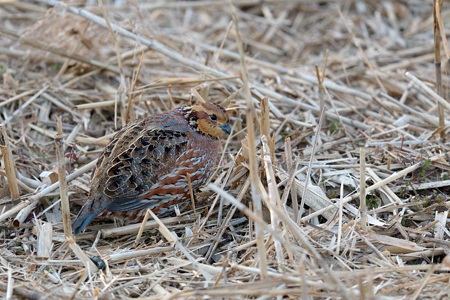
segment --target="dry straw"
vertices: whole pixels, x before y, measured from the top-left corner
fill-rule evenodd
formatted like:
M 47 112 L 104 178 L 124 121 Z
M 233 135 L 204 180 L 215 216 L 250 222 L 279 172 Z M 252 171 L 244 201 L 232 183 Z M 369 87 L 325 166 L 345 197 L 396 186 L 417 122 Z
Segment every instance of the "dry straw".
M 0 6 L 0 74 L 1 165 L 0 176 L 0 298 L 53 299 L 129 298 L 152 299 L 395 299 L 449 298 L 448 283 L 450 235 L 448 228 L 449 191 L 448 98 L 448 51 L 445 22 L 449 8 L 441 0 L 425 1 L 262 1 L 257 0 L 148 2 L 125 5 L 100 1 L 98 6 L 51 0 L 32 2 L 11 1 Z M 148 210 L 149 219 L 139 224 L 122 224 L 120 220 L 96 219 L 83 234 L 72 236 L 70 224 L 88 194 L 90 176 L 99 154 L 117 130 L 134 119 L 197 101 L 212 101 L 225 105 L 232 116 L 232 133 L 224 143 L 221 161 L 209 183 L 200 191 L 191 191 L 191 200 L 176 209 L 178 215 L 156 216 Z

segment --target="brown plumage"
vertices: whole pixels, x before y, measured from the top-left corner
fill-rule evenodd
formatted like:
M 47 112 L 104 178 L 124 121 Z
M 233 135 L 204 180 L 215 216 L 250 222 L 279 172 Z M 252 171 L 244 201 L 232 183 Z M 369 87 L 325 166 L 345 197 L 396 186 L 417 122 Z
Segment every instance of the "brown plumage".
M 106 216 L 119 215 L 129 221 L 141 220 L 147 207 L 156 213 L 163 213 L 175 204 L 190 200 L 187 173 L 191 175 L 191 186 L 195 190 L 204 185 L 212 174 L 219 161 L 221 151 L 221 143 L 219 139 L 226 133 L 230 134 L 229 116 L 225 109 L 213 103 L 203 103 L 190 106 L 184 106 L 174 110 L 134 121 L 116 133 L 99 158 L 91 180 L 89 196 L 75 220 L 72 226 L 76 234 L 81 233 L 97 215 L 101 214 Z

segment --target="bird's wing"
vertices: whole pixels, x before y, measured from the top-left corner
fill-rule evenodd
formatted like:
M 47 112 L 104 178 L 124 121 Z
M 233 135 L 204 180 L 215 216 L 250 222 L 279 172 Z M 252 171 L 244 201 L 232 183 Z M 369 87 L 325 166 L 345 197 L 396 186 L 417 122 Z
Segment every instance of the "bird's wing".
M 210 170 L 203 169 L 197 170 L 196 167 L 205 168 L 213 168 L 208 164 L 213 164 L 215 160 L 209 160 L 201 159 L 205 154 L 203 148 L 197 149 L 184 149 L 177 154 L 176 163 L 170 163 L 170 168 L 165 169 L 158 173 L 158 179 L 151 185 L 142 190 L 140 194 L 131 198 L 121 197 L 117 197 L 108 205 L 107 209 L 111 211 L 124 211 L 141 209 L 146 208 L 152 209 L 157 212 L 178 203 L 188 197 L 189 190 L 187 174 L 192 174 L 191 179 L 191 184 L 194 189 L 203 184 L 209 176 L 205 176 Z
M 150 189 L 160 178 L 170 173 L 172 169 L 176 167 L 176 160 L 186 150 L 187 144 L 187 137 L 185 132 L 183 132 L 152 127 L 151 129 L 146 128 L 139 132 L 135 132 L 128 130 L 123 131 L 115 140 L 115 144 L 110 151 L 105 151 L 109 156 L 102 159 L 101 166 L 97 168 L 96 175 L 102 178 L 98 181 L 102 186 L 102 193 L 106 195 L 112 202 L 107 206 L 109 210 L 116 211 L 140 209 L 150 204 L 140 203 L 139 196 Z

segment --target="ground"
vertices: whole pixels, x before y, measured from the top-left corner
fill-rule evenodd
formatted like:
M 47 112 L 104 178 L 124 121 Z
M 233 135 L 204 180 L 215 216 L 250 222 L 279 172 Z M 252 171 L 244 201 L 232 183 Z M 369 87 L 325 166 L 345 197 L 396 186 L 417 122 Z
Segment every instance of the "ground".
M 426 1 L 260 1 L 256 0 L 202 1 L 16 1 L 0 4 L 0 114 L 1 126 L 0 213 L 0 294 L 2 298 L 62 299 L 121 298 L 170 299 L 307 299 L 450 299 L 447 219 L 449 199 L 448 88 L 448 43 L 446 39 L 450 15 L 449 3 Z M 121 220 L 96 219 L 84 234 L 73 237 L 69 227 L 88 194 L 90 175 L 99 155 L 114 133 L 130 121 L 189 103 L 207 100 L 223 105 L 232 116 L 232 133 L 223 143 L 223 158 L 209 184 L 196 194 L 195 208 L 190 202 L 171 215 L 152 218 L 145 224 L 122 224 Z

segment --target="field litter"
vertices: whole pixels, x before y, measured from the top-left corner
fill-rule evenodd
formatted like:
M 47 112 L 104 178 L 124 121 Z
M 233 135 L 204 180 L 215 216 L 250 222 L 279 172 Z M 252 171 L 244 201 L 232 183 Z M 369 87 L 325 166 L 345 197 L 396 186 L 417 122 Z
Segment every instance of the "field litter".
M 0 294 L 6 298 L 60 299 L 119 298 L 164 299 L 307 299 L 450 299 L 448 210 L 450 193 L 448 127 L 448 49 L 445 37 L 450 15 L 448 5 L 435 6 L 425 1 L 258 1 L 252 0 L 219 1 L 85 2 L 44 0 L 35 2 L 15 1 L 0 4 L 0 71 L 3 80 L 0 89 L 1 150 L 0 189 Z M 68 228 L 88 193 L 90 175 L 97 158 L 114 133 L 132 119 L 165 111 L 188 103 L 206 100 L 222 104 L 232 115 L 232 133 L 225 142 L 222 161 L 210 183 L 198 194 L 194 208 L 189 202 L 169 217 L 152 217 L 144 224 L 121 224 L 120 220 L 97 219 L 85 233 L 74 237 Z

